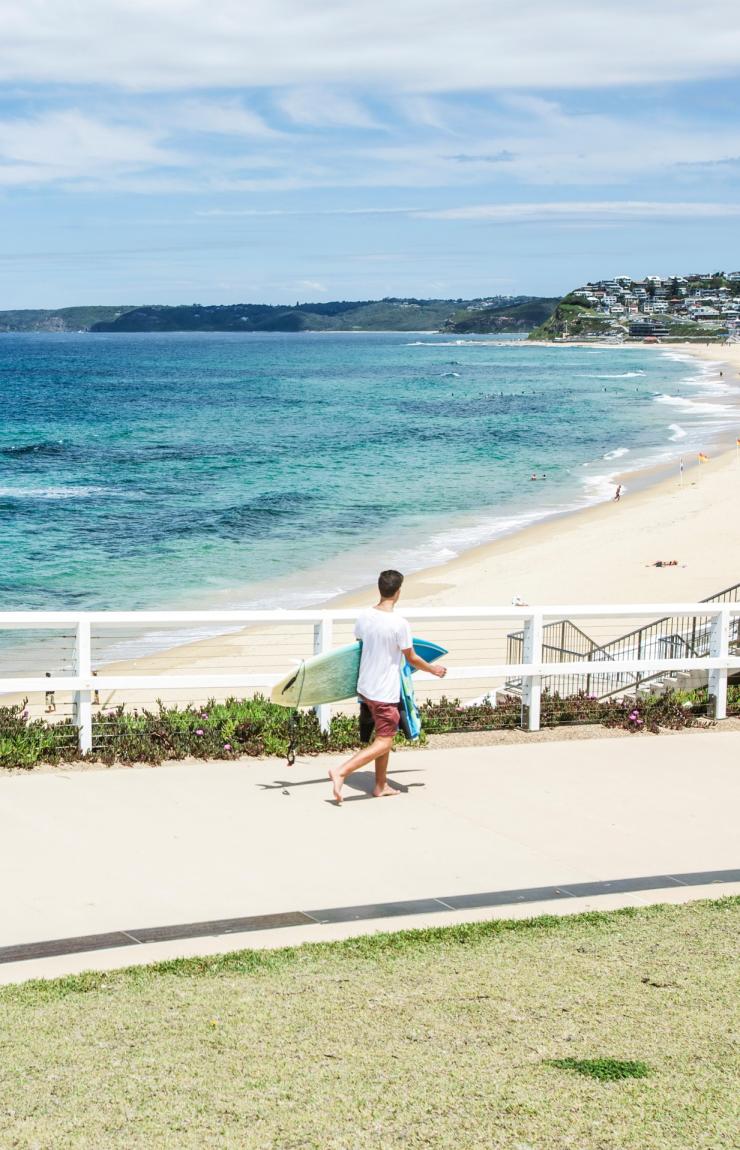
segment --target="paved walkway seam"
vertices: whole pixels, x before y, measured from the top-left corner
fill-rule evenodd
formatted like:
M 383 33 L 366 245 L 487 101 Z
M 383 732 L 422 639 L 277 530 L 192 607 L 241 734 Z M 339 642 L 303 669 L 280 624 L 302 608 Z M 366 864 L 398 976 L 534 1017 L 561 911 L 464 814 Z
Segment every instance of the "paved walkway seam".
M 222 937 L 230 934 L 254 932 L 279 928 L 383 919 L 519 904 L 538 903 L 591 896 L 740 882 L 740 868 L 734 869 L 620 878 L 611 880 L 563 884 L 556 886 L 485 892 L 329 908 L 307 911 L 295 911 L 117 931 L 59 939 L 16 944 L 0 948 L 0 964 L 142 945 L 155 942 L 177 941 L 205 937 Z

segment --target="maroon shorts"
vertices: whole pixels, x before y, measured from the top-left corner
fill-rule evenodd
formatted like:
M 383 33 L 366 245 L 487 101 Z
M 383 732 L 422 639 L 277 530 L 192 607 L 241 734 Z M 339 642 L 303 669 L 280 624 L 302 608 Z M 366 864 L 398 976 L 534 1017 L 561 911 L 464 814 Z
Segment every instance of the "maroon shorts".
M 400 710 L 397 704 L 369 700 L 364 699 L 372 715 L 375 728 L 376 736 L 382 738 L 393 737 L 398 730 L 400 722 Z

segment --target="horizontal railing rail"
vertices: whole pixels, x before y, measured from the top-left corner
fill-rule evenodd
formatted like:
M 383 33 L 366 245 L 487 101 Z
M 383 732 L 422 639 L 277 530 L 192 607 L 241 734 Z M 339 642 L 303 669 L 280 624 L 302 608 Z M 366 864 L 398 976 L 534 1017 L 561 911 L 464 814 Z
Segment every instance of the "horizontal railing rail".
M 735 599 L 697 603 L 515 607 L 403 607 L 403 615 L 414 623 L 445 624 L 445 643 L 449 648 L 445 689 L 456 684 L 487 683 L 491 692 L 495 683 L 511 683 L 515 676 L 521 685 L 522 727 L 539 730 L 542 682 L 567 672 L 568 682 L 610 677 L 635 683 L 666 672 L 700 670 L 708 673 L 712 710 L 718 720 L 726 716 L 728 674 L 740 672 L 740 657 L 734 641 L 740 626 L 740 602 Z M 92 749 L 93 699 L 105 692 L 243 690 L 247 692 L 270 690 L 300 659 L 284 660 L 282 650 L 297 642 L 297 632 L 284 632 L 286 625 L 304 627 L 301 659 L 313 653 L 327 653 L 341 644 L 335 640 L 334 626 L 348 628 L 358 614 L 354 608 L 287 610 L 80 612 L 0 611 L 0 634 L 19 632 L 61 633 L 72 645 L 65 672 L 0 673 L 0 696 L 70 694 L 82 753 Z M 552 643 L 551 619 L 560 617 L 610 621 L 651 617 L 659 613 L 667 620 L 700 621 L 705 633 L 700 650 L 674 643 L 680 635 L 659 636 L 659 648 L 646 643 L 626 650 L 603 644 L 608 653 L 599 660 L 597 646 L 581 653 L 574 642 L 567 664 Z M 156 633 L 161 651 L 144 650 L 124 660 L 132 669 L 124 672 L 111 650 L 93 644 L 132 628 L 139 636 Z M 274 661 L 282 662 L 279 674 L 275 667 L 248 668 L 248 657 L 229 643 L 243 631 L 245 641 L 261 636 Z M 523 626 L 515 660 L 511 658 L 511 635 L 486 632 L 486 625 L 508 624 L 515 619 Z M 181 652 L 178 672 L 151 669 L 166 662 L 161 656 Z M 203 643 L 204 632 L 209 638 L 204 667 L 186 645 Z M 329 727 L 331 706 L 316 707 L 323 729 Z M 164 637 L 157 628 L 189 628 L 185 641 L 174 632 Z M 0 639 L 0 653 L 6 663 L 17 656 Z M 283 645 L 279 659 L 270 646 L 281 633 Z M 574 625 L 567 639 L 588 636 Z M 431 683 L 435 676 L 419 671 L 420 683 Z M 203 695 L 190 698 L 193 703 L 204 703 Z M 472 649 L 470 635 L 475 636 L 478 646 Z M 33 640 L 21 650 L 33 650 Z M 94 649 L 99 667 L 93 667 Z M 506 657 L 497 657 L 499 647 Z

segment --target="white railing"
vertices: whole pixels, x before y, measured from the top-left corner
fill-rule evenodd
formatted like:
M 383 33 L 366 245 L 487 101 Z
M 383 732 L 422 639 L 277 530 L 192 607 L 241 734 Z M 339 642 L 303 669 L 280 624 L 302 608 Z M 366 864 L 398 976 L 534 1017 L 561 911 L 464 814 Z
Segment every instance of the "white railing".
M 658 658 L 648 655 L 609 661 L 608 672 L 645 676 L 682 671 L 707 671 L 713 714 L 719 720 L 726 716 L 728 671 L 740 671 L 740 654 L 730 654 L 731 638 L 736 649 L 740 622 L 740 603 L 545 606 L 541 607 L 402 607 L 402 614 L 412 622 L 430 621 L 430 638 L 444 625 L 444 642 L 449 649 L 444 690 L 476 679 L 493 686 L 516 677 L 522 679 L 522 726 L 529 730 L 539 730 L 542 677 L 553 675 L 586 675 L 606 671 L 602 661 L 543 662 L 542 633 L 544 622 L 559 619 L 597 620 L 619 632 L 619 619 L 650 619 L 662 616 L 710 618 L 711 635 L 709 657 Z M 93 672 L 93 634 L 133 628 L 145 635 L 154 628 L 200 626 L 216 645 L 243 627 L 248 638 L 258 630 L 267 640 L 288 624 L 313 628 L 312 652 L 323 653 L 333 649 L 335 625 L 341 624 L 346 631 L 358 613 L 355 609 L 286 611 L 282 610 L 128 612 L 0 612 L 0 636 L 5 632 L 58 632 L 75 636 L 69 674 L 0 674 L 0 695 L 71 693 L 81 752 L 93 748 L 93 698 L 103 692 L 184 690 L 198 692 L 217 690 L 267 691 L 289 671 L 283 651 L 279 668 L 214 672 L 196 667 L 189 673 L 186 655 L 183 672 L 132 673 L 106 670 L 113 658 L 99 657 L 99 670 Z M 486 638 L 486 627 L 497 622 L 509 627 L 514 623 L 524 631 L 523 662 L 515 664 L 495 660 L 494 640 Z M 479 640 L 476 663 L 458 663 L 455 650 L 455 632 L 465 625 Z M 323 729 L 327 728 L 331 715 L 330 704 L 316 708 Z M 143 653 L 129 663 L 146 662 L 153 657 Z M 420 672 L 417 680 L 431 682 L 434 676 Z M 202 694 L 191 701 L 204 702 Z

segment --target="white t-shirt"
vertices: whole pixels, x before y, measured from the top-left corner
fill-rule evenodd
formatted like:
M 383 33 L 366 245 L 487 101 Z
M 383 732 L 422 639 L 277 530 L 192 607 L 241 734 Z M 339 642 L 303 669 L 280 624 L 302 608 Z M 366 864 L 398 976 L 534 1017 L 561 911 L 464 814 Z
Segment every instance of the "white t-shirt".
M 354 632 L 356 638 L 362 641 L 362 651 L 357 691 L 366 700 L 397 704 L 400 698 L 400 670 L 403 658 L 402 651 L 412 647 L 412 636 L 408 621 L 392 612 L 371 608 L 361 612 L 356 622 Z

